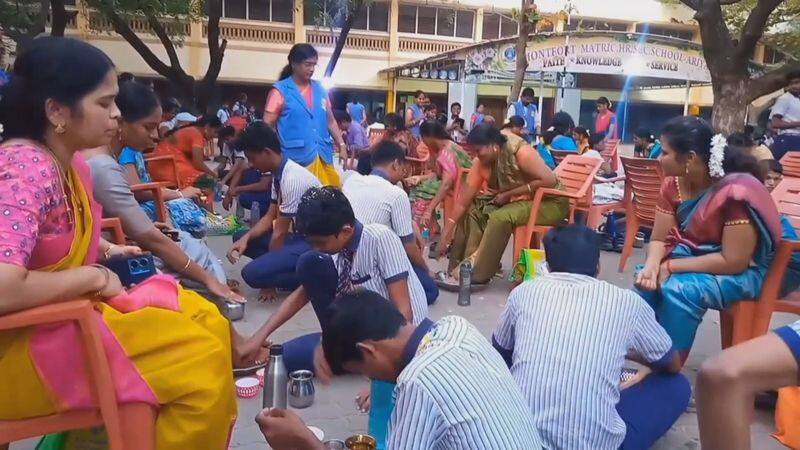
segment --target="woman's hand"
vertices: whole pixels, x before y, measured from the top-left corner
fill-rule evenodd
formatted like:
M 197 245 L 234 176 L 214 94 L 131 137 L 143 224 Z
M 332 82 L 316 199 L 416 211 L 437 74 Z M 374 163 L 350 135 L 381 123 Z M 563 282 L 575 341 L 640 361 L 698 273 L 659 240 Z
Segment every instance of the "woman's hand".
M 496 194 L 492 200 L 493 205 L 502 206 L 509 203 L 511 196 L 509 192 L 501 192 L 497 194 Z
M 119 245 L 111 244 L 104 253 L 104 255 L 108 260 L 112 257 L 121 255 L 124 256 L 132 256 L 141 255 L 143 252 L 141 248 L 137 246 Z
M 108 268 L 103 266 L 95 265 L 98 270 L 98 276 L 102 278 L 98 283 L 101 287 L 96 290 L 97 296 L 98 296 L 104 299 L 108 299 L 113 298 L 125 291 L 125 290 L 118 276 Z
M 179 191 L 182 197 L 187 198 L 196 198 L 200 196 L 202 192 L 201 189 L 191 186 L 180 190 Z
M 438 261 L 447 251 L 452 241 L 453 237 L 453 232 L 445 234 L 442 234 L 440 239 L 433 254 L 433 258 Z
M 220 283 L 217 279 L 210 275 L 209 278 L 205 285 L 209 292 L 217 296 L 236 303 L 246 303 L 246 299 L 244 297 L 230 289 L 227 285 Z
M 635 282 L 635 286 L 643 290 L 650 291 L 654 291 L 658 286 L 660 267 L 658 266 L 651 266 L 647 265 L 644 269 L 637 274 Z
M 660 265 L 658 275 L 658 286 L 662 286 L 664 283 L 670 276 L 672 272 L 669 262 L 671 260 L 666 260 Z
M 259 413 L 255 419 L 271 448 L 278 450 L 291 450 L 298 449 L 315 450 L 323 448 L 322 442 L 319 441 L 314 434 L 305 424 L 300 417 L 293 412 L 285 409 L 267 408 Z

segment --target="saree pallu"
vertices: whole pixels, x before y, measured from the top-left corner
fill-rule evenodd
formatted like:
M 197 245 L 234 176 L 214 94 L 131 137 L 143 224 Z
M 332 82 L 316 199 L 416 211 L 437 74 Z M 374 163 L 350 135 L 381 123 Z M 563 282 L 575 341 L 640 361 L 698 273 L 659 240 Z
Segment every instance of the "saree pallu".
M 147 403 L 158 409 L 156 424 L 156 449 L 161 450 L 208 449 L 220 450 L 226 448 L 232 423 L 237 415 L 232 375 L 230 328 L 215 306 L 193 292 L 179 290 L 180 312 L 150 307 L 123 314 L 105 303 L 96 303 L 96 318 L 119 403 Z M 87 381 L 78 328 L 74 323 L 59 323 L 0 333 L 0 419 L 15 420 L 95 407 Z M 93 262 L 99 235 L 99 224 L 93 221 L 92 208 L 96 208 L 76 171 L 72 169 L 69 174 L 75 187 L 72 209 L 76 214 L 73 240 L 68 254 L 58 262 L 35 270 L 56 271 L 74 268 Z
M 782 234 L 780 219 L 776 207 L 769 194 L 756 178 L 743 174 L 733 174 L 725 177 L 696 199 L 683 201 L 678 204 L 675 217 L 678 225 L 671 230 L 666 242 L 668 259 L 695 257 L 720 252 L 722 231 L 725 225 L 722 213 L 736 201 L 745 205 L 751 223 L 757 231 L 758 241 L 749 267 L 741 273 L 732 275 L 721 275 L 705 273 L 674 273 L 655 291 L 638 291 L 654 309 L 658 320 L 673 340 L 673 345 L 678 351 L 687 352 L 691 349 L 697 329 L 707 309 L 723 310 L 737 301 L 755 299 L 760 293 L 765 276 Z
M 164 202 L 172 224 L 179 230 L 184 231 L 199 239 L 205 236 L 206 230 L 206 211 L 197 204 L 194 200 L 186 198 L 181 198 Z M 154 201 L 148 201 L 140 203 L 141 207 L 152 221 L 158 221 L 158 215 Z

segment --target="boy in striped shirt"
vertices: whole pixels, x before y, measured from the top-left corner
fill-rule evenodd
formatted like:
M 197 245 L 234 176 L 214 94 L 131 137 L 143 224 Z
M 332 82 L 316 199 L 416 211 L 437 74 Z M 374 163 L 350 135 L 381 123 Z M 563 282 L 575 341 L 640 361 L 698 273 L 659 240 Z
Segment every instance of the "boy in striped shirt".
M 590 450 L 643 449 L 651 447 L 672 425 L 686 408 L 690 395 L 689 382 L 679 373 L 681 364 L 670 338 L 656 320 L 654 312 L 646 302 L 633 291 L 622 289 L 595 278 L 599 269 L 599 236 L 586 226 L 573 225 L 552 229 L 543 240 L 550 273 L 524 283 L 513 290 L 493 335 L 494 345 L 507 362 L 528 403 L 543 441 L 550 449 Z M 620 385 L 621 374 L 626 358 L 647 366 L 632 379 Z
M 323 333 L 322 342 L 325 358 L 336 373 L 353 372 L 395 383 L 396 406 L 390 420 L 388 450 L 533 450 L 543 448 L 530 413 L 520 391 L 501 359 L 480 332 L 462 317 L 450 316 L 435 322 L 426 319 L 417 325 L 408 322 L 392 303 L 372 291 L 361 291 L 340 297 L 331 307 L 329 327 Z M 277 450 L 295 448 L 313 450 L 324 449 L 323 445 L 292 412 L 281 410 L 265 410 L 256 418 L 271 446 Z

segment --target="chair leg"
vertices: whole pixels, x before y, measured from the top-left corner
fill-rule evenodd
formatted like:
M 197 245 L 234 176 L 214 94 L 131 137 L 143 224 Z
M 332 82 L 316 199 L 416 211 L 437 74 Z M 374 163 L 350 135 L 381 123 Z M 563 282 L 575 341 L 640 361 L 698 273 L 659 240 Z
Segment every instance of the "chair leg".
M 153 407 L 144 403 L 135 403 L 131 404 L 120 405 L 119 410 L 121 426 L 121 431 L 124 450 L 155 450 L 155 444 L 156 440 L 155 431 L 155 424 L 157 413 Z
M 625 240 L 621 254 L 618 272 L 624 272 L 625 270 L 626 264 L 633 251 L 633 246 L 635 239 L 635 235 L 639 227 L 639 222 L 634 213 L 631 212 L 626 215 L 626 229 Z
M 602 219 L 603 215 L 600 208 L 594 207 L 590 207 L 587 214 L 587 227 L 593 230 L 597 230 L 599 226 Z
M 721 348 L 724 349 L 728 348 L 732 345 L 733 339 L 734 318 L 732 316 L 732 312 L 724 310 L 720 312 L 720 328 Z

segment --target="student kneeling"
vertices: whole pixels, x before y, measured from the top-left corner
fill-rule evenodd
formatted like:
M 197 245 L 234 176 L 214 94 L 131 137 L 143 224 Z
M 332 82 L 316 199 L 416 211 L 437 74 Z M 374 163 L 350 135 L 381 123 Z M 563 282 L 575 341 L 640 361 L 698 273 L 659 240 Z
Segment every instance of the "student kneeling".
M 687 407 L 690 395 L 690 384 L 680 372 L 681 362 L 666 331 L 657 323 L 652 308 L 633 291 L 622 289 L 596 278 L 599 266 L 599 236 L 587 227 L 574 225 L 552 229 L 543 239 L 550 273 L 525 283 L 513 290 L 493 336 L 493 343 L 506 360 L 533 413 L 536 425 L 547 448 L 558 449 L 647 449 L 668 430 Z M 626 358 L 648 366 L 654 373 L 636 377 L 620 386 L 620 376 Z
M 377 379 L 395 382 L 396 406 L 389 425 L 388 450 L 435 450 L 541 449 L 542 445 L 523 397 L 500 358 L 479 331 L 463 318 L 450 316 L 435 322 L 426 319 L 416 326 L 408 322 L 393 303 L 371 290 L 345 294 L 329 308 L 329 325 L 323 329 L 322 344 L 326 361 L 336 373 L 355 372 Z M 265 410 L 256 418 L 270 445 L 276 450 L 291 449 L 317 450 L 324 447 L 293 412 L 282 410 Z

